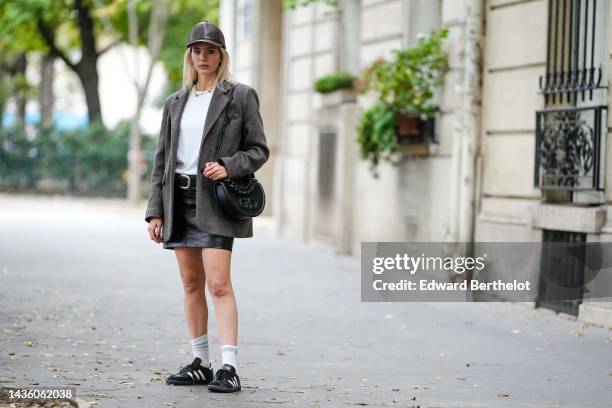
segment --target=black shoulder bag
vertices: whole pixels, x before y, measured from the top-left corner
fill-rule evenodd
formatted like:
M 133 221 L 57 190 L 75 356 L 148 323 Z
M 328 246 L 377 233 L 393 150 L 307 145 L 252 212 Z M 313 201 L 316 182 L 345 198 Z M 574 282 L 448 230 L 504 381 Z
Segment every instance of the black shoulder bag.
M 260 215 L 264 208 L 265 204 L 265 194 L 262 186 L 252 173 L 251 174 L 240 178 L 232 179 L 227 178 L 215 181 L 214 188 L 214 194 L 219 205 L 227 217 L 235 221 L 242 221 Z M 216 150 L 215 155 L 218 161 L 218 154 L 228 114 L 229 107 L 233 97 L 234 90 L 239 85 L 235 85 L 230 92 L 230 98 L 226 107 Z M 244 140 L 242 136 L 238 150 L 242 150 Z

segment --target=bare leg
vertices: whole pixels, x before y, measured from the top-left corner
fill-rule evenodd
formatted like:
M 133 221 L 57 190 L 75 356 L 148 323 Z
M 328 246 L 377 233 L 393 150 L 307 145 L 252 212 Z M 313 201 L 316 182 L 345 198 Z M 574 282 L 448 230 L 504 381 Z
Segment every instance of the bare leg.
M 186 319 L 189 332 L 192 339 L 199 337 L 207 333 L 208 319 L 208 309 L 205 294 L 206 276 L 200 248 L 175 248 L 175 253 L 179 264 L 179 268 L 184 288 L 184 306 Z
M 207 281 L 209 292 L 212 298 L 214 306 L 220 345 L 237 345 L 237 331 L 238 319 L 236 302 L 230 277 L 231 251 L 223 249 L 211 248 L 203 248 L 204 264 L 207 276 Z

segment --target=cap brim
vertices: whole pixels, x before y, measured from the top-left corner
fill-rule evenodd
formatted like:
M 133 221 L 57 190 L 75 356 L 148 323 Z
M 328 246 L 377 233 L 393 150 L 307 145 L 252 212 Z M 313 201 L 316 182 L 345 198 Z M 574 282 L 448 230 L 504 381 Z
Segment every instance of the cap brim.
M 218 47 L 225 48 L 223 45 L 217 42 L 210 40 L 205 40 L 201 39 L 203 40 L 195 40 L 190 42 L 185 46 L 188 47 L 196 43 L 204 42 L 207 43 L 214 45 Z

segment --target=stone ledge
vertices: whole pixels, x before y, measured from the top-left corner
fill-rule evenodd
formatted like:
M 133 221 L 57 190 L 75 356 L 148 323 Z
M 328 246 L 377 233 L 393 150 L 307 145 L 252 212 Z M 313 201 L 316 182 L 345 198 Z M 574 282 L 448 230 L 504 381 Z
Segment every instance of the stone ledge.
M 340 89 L 326 94 L 321 94 L 321 104 L 323 107 L 334 106 L 341 104 L 341 103 L 354 102 L 356 101 L 356 96 L 355 92 L 351 89 Z
M 592 302 L 584 303 L 579 305 L 579 312 L 578 319 L 584 322 L 598 325 L 612 329 L 612 302 L 600 302 L 596 303 Z
M 606 207 L 581 207 L 566 205 L 544 204 L 540 204 L 530 207 L 531 219 L 531 224 L 534 228 L 589 233 L 601 233 L 606 220 Z

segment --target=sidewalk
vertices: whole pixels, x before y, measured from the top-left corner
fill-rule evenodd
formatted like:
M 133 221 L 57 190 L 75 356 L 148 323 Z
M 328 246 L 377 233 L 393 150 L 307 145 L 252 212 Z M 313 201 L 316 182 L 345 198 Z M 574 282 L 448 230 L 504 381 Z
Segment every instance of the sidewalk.
M 165 385 L 164 377 L 192 360 L 182 301 L 182 288 L 173 251 L 166 250 L 148 239 L 143 206 L 127 207 L 120 200 L 13 197 L 0 194 L 0 383 L 5 386 L 75 386 L 84 406 L 115 407 L 497 407 L 609 407 L 612 384 L 612 330 L 586 325 L 525 304 L 491 303 L 360 303 L 359 258 L 333 255 L 332 251 L 273 236 L 272 220 L 256 219 L 254 239 L 236 239 L 232 259 L 232 275 L 239 308 L 239 339 L 238 366 L 244 391 L 228 395 L 210 393 L 203 387 L 177 387 Z M 220 355 L 212 304 L 209 298 L 212 367 L 219 368 Z

